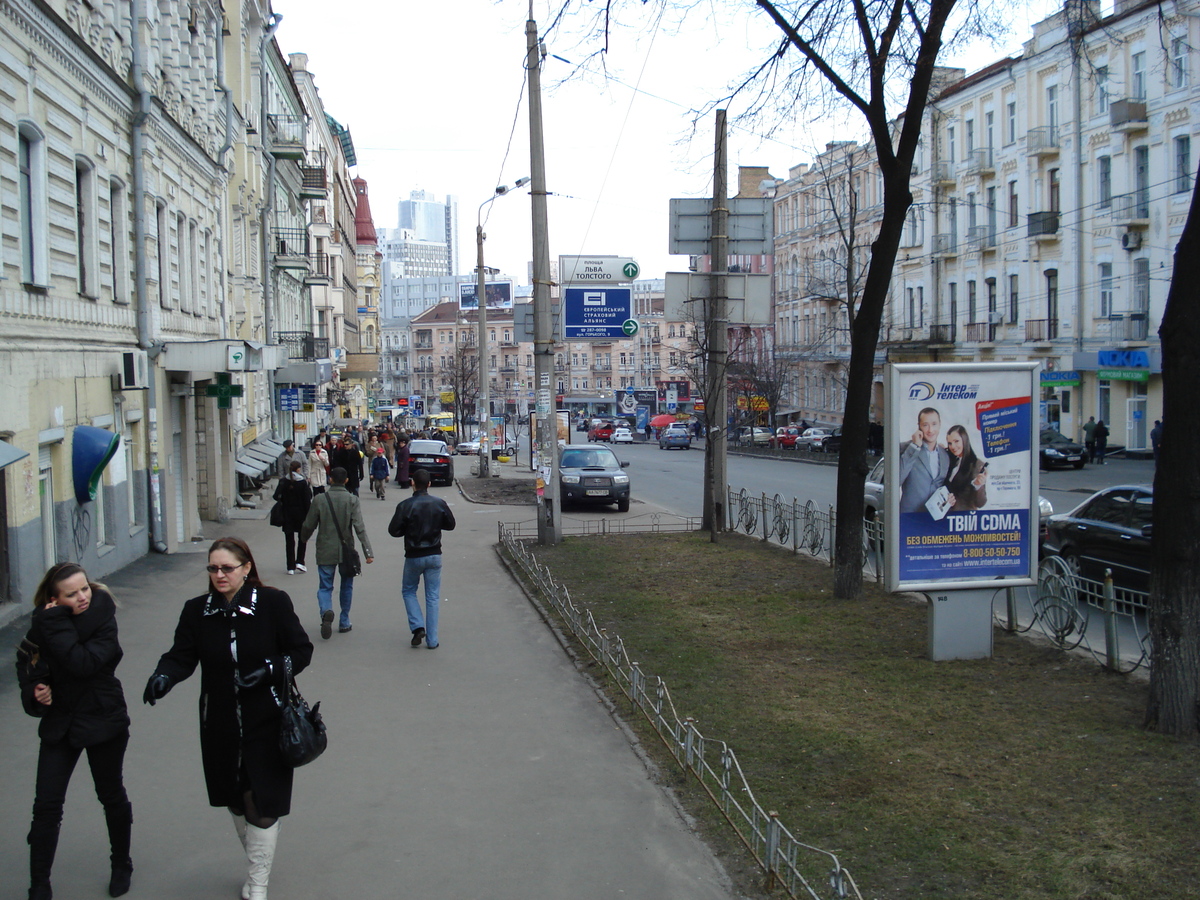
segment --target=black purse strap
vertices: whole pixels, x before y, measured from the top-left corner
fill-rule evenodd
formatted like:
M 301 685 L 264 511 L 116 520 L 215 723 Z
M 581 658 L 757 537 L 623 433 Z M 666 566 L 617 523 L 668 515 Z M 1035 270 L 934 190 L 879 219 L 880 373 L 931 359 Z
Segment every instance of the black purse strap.
M 344 547 L 346 546 L 346 541 L 341 529 L 339 520 L 338 518 L 330 496 L 327 491 L 324 496 L 326 496 L 328 506 L 330 510 L 333 521 L 339 537 L 340 544 Z

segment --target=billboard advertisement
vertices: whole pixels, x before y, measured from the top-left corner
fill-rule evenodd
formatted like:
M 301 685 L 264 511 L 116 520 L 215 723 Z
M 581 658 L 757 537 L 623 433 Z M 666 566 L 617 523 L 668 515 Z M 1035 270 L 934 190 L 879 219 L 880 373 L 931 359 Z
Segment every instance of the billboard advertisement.
M 1039 363 L 1022 363 L 902 364 L 888 366 L 885 519 L 887 581 L 889 590 L 931 591 L 1036 584 L 1038 525 L 1038 480 L 1037 375 Z
M 488 309 L 513 309 L 513 284 L 510 280 L 502 282 L 485 282 L 485 292 Z M 460 310 L 473 310 L 478 308 L 476 282 L 459 284 L 460 296 Z

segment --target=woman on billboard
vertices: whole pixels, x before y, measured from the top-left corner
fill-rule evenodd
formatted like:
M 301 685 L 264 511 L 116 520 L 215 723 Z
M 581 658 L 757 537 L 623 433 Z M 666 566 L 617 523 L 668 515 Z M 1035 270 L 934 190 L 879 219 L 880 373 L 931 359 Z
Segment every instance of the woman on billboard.
M 950 505 L 956 513 L 983 508 L 986 503 L 987 462 L 979 459 L 973 450 L 967 430 L 963 425 L 952 425 L 948 431 L 946 447 L 950 456 L 950 468 L 945 483 L 950 495 Z

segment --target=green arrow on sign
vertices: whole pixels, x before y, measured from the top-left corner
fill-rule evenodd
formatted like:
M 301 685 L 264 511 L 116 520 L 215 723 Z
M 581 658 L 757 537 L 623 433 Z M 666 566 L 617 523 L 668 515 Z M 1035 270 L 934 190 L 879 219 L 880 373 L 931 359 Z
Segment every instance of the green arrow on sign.
M 623 333 L 627 336 L 632 336 L 636 335 L 639 329 L 639 323 L 633 319 L 628 319 L 623 323 L 622 328 Z
M 632 280 L 636 278 L 640 271 L 640 269 L 636 262 L 630 261 L 624 265 L 622 271 L 625 276 Z

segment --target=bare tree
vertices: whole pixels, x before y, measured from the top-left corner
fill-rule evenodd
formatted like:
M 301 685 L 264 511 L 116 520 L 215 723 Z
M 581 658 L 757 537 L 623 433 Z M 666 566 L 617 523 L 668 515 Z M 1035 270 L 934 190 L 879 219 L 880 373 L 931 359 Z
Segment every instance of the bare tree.
M 479 365 L 478 354 L 465 352 L 465 348 L 460 345 L 450 359 L 449 364 L 441 370 L 440 377 L 443 384 L 448 386 L 454 392 L 454 408 L 456 431 L 461 441 L 469 436 L 463 426 L 464 414 L 475 408 L 479 392 Z

